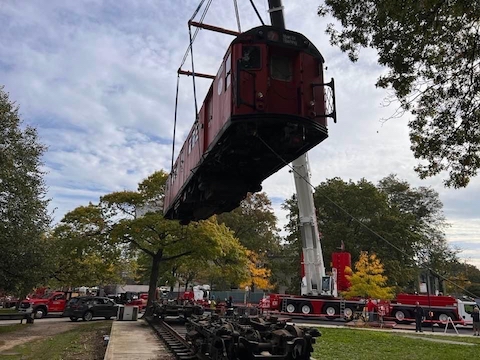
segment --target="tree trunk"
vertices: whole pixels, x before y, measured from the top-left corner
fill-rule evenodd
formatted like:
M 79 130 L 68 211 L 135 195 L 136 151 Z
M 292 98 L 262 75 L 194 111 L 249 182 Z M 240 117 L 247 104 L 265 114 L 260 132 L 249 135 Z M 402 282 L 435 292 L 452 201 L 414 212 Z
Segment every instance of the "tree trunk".
M 162 252 L 158 251 L 152 259 L 152 265 L 150 277 L 149 282 L 149 290 L 148 295 L 147 306 L 145 315 L 150 317 L 153 313 L 153 301 L 156 300 L 157 290 L 157 283 L 158 279 L 159 269 L 160 262 L 162 258 Z

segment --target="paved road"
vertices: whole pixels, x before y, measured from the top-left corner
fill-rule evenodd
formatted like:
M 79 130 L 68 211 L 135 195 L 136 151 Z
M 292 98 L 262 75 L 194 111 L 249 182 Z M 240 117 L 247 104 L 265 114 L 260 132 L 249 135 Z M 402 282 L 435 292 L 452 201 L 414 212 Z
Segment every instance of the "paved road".
M 39 323 L 45 323 L 52 324 L 60 322 L 70 322 L 70 320 L 68 317 L 52 316 L 48 316 L 45 318 L 39 319 L 35 319 L 34 324 Z M 11 325 L 20 323 L 20 320 L 1 320 L 0 322 L 0 326 L 5 325 Z M 103 320 L 102 318 L 98 318 L 98 319 L 95 318 L 91 321 L 99 321 Z M 25 319 L 24 322 L 22 323 L 25 323 Z M 81 323 L 81 321 L 78 322 Z
M 341 327 L 345 326 L 345 322 L 340 320 L 328 320 L 316 319 L 300 317 L 292 317 L 292 321 L 299 324 L 303 324 L 336 326 Z M 35 319 L 35 323 L 45 323 L 52 324 L 60 322 L 68 322 L 71 320 L 67 317 L 61 317 L 57 315 L 49 315 L 45 318 L 41 319 Z M 407 325 L 403 324 L 397 324 L 394 329 L 406 330 L 410 330 L 414 333 L 415 328 L 414 324 Z M 467 335 L 472 334 L 472 327 L 465 327 L 457 326 L 460 335 Z M 5 325 L 10 325 L 19 323 L 19 320 L 4 320 L 0 322 L 0 326 Z M 444 333 L 444 330 L 434 325 L 433 332 L 438 333 Z M 428 327 L 423 328 L 424 333 L 432 332 L 432 328 Z M 455 329 L 447 329 L 447 334 L 455 334 Z M 94 319 L 91 321 L 102 321 L 103 319 L 99 318 L 98 319 Z M 83 321 L 79 321 L 80 324 Z

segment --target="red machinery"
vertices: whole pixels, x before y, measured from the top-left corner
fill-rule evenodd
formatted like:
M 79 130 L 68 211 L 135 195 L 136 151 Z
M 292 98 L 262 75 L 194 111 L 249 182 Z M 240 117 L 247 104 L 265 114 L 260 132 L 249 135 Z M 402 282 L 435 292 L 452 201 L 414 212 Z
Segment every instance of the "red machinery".
M 337 252 L 332 254 L 332 276 L 323 275 L 319 288 L 314 287 L 314 292 L 306 290 L 306 282 L 312 281 L 312 276 L 308 274 L 308 270 L 304 271 L 304 265 L 302 262 L 302 269 L 304 278 L 302 280 L 302 295 L 276 294 L 270 294 L 268 298 L 263 300 L 259 306 L 265 310 L 276 311 L 287 314 L 296 314 L 313 317 L 320 316 L 325 316 L 331 320 L 342 318 L 349 320 L 353 319 L 354 312 L 362 311 L 365 304 L 364 299 L 357 299 L 347 300 L 337 297 L 337 292 L 345 290 L 351 285 L 345 275 L 345 267 L 351 267 L 351 255 L 347 251 Z
M 36 318 L 40 318 L 45 317 L 48 313 L 55 312 L 63 312 L 65 308 L 68 301 L 71 297 L 72 293 L 70 292 L 66 292 L 54 291 L 56 292 L 46 293 L 41 297 L 34 297 L 28 298 L 24 300 L 20 303 L 19 311 L 27 311 L 31 308 Z
M 449 296 L 445 296 L 409 294 L 398 294 L 396 298 L 387 304 L 387 312 L 384 319 L 393 320 L 399 323 L 413 323 L 415 320 L 413 311 L 417 301 L 424 310 L 426 319 L 425 323 L 436 323 L 442 326 L 446 325 L 450 318 L 453 323 L 464 325 L 472 325 L 473 321 L 471 315 L 476 304 L 474 301 L 462 300 Z M 432 316 L 427 316 L 430 311 Z
M 164 216 L 169 219 L 178 219 L 185 223 L 194 220 L 206 219 L 214 214 L 234 210 L 249 192 L 260 191 L 262 181 L 328 137 L 325 117 L 335 117 L 333 80 L 325 85 L 323 78 L 323 57 L 313 44 L 301 34 L 278 27 L 260 26 L 236 35 L 226 53 L 190 132 L 174 164 L 166 185 L 164 204 Z M 326 100 L 327 93 L 331 95 L 329 109 Z

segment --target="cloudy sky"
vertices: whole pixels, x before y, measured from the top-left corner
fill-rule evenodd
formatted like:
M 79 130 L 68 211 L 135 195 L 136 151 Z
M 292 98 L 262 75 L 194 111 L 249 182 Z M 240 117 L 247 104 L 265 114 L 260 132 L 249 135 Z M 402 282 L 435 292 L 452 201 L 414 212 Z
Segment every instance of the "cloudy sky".
M 200 0 L 1 0 L 0 5 L 0 82 L 20 106 L 21 115 L 25 122 L 38 128 L 42 142 L 50 147 L 44 159 L 52 211 L 57 222 L 68 211 L 92 201 L 109 192 L 136 188 L 137 183 L 157 169 L 170 169 L 176 75 L 188 44 L 188 22 Z M 338 123 L 329 125 L 329 138 L 309 153 L 313 185 L 318 184 L 328 178 L 339 177 L 356 181 L 364 177 L 374 183 L 393 172 L 414 186 L 430 186 L 439 192 L 450 227 L 446 234 L 451 245 L 462 250 L 459 256 L 467 262 L 480 267 L 480 216 L 478 212 L 480 179 L 474 179 L 466 190 L 444 189 L 441 177 L 420 181 L 413 170 L 416 161 L 410 152 L 407 126 L 409 115 L 383 122 L 395 112 L 395 104 L 386 107 L 383 100 L 390 94 L 373 86 L 377 77 L 386 70 L 377 65 L 374 51 L 362 51 L 359 62 L 353 64 L 336 48 L 330 46 L 324 30 L 330 19 L 320 19 L 315 11 L 321 0 L 283 0 L 287 28 L 304 34 L 319 48 L 326 60 L 326 80 L 334 76 L 336 84 Z M 201 30 L 194 43 L 195 71 L 215 74 L 231 37 Z M 272 199 L 281 226 L 285 221 L 285 214 L 280 209 L 281 202 L 295 192 L 292 175 L 283 170 L 264 181 L 264 189 Z M 180 78 L 179 115 L 177 129 L 178 139 L 184 139 L 194 120 L 191 78 Z M 237 30 L 233 1 L 214 0 L 205 19 L 205 23 Z M 242 31 L 258 26 L 259 22 L 248 1 L 238 0 Z M 255 0 L 262 18 L 268 22 L 267 0 Z M 209 85 L 209 80 L 198 80 L 198 98 L 200 103 Z M 189 69 L 190 59 L 183 68 Z

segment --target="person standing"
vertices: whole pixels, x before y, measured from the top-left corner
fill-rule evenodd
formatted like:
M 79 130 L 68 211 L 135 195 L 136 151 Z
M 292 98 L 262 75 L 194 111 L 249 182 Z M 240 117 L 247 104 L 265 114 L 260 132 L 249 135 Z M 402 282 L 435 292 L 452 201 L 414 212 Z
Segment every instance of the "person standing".
M 474 336 L 480 336 L 480 312 L 478 307 L 477 306 L 474 309 L 473 313 L 472 311 L 473 327 Z
M 369 322 L 373 322 L 374 320 L 374 315 L 376 307 L 376 305 L 371 298 L 369 298 L 367 303 L 368 319 Z
M 424 312 L 423 308 L 419 306 L 419 302 L 417 301 L 414 309 L 414 313 L 416 326 L 416 332 L 423 332 L 422 327 L 422 323 L 424 316 Z

